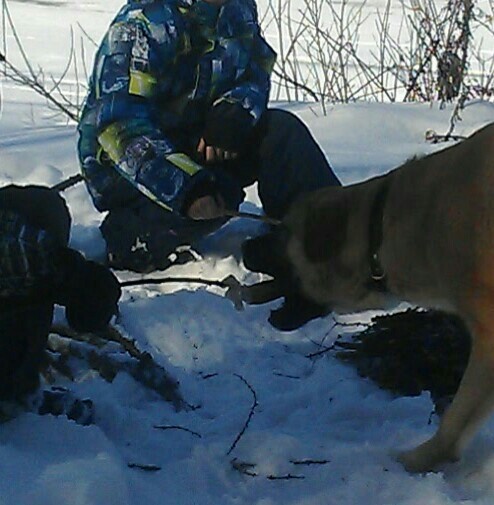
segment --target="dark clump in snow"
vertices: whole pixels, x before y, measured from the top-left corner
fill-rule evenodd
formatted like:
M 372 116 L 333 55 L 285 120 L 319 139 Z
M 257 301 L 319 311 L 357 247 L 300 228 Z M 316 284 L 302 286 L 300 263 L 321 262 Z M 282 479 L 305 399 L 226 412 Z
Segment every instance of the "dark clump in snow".
M 369 327 L 353 336 L 350 342 L 337 342 L 335 346 L 338 358 L 355 366 L 361 376 L 370 378 L 382 388 L 397 394 L 407 396 L 418 396 L 424 391 L 429 391 L 438 412 L 442 411 L 455 394 L 467 364 L 470 351 L 470 336 L 464 325 L 457 317 L 437 311 L 427 311 L 409 308 L 407 311 L 373 317 Z

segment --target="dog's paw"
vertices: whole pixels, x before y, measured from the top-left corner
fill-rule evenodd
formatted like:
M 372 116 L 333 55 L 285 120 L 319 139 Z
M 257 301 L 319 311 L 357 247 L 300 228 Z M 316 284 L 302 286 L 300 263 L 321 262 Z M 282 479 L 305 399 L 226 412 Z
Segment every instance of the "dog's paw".
M 400 462 L 409 473 L 419 473 L 436 472 L 441 470 L 444 464 L 454 462 L 460 458 L 449 449 L 445 449 L 434 436 L 430 439 L 414 449 L 407 451 L 400 452 L 396 455 L 396 459 Z
M 286 296 L 283 305 L 279 308 L 271 311 L 270 316 L 268 320 L 273 327 L 281 331 L 292 331 L 299 328 L 308 322 L 316 318 L 323 317 L 329 313 L 329 309 L 310 300 L 299 293 L 292 293 Z

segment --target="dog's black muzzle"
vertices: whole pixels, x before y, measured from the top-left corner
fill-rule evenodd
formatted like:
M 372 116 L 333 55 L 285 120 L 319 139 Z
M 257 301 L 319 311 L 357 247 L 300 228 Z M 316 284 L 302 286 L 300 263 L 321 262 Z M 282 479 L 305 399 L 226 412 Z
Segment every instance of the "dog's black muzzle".
M 269 275 L 274 278 L 245 288 L 243 295 L 245 301 L 250 304 L 260 304 L 284 297 L 284 301 L 281 307 L 271 311 L 269 321 L 272 326 L 282 331 L 290 331 L 298 328 L 314 318 L 324 316 L 329 312 L 327 308 L 308 299 L 302 292 L 300 285 L 300 281 L 293 270 L 286 253 L 289 235 L 288 230 L 282 225 L 273 228 L 266 234 L 245 241 L 242 246 L 244 264 L 249 270 Z

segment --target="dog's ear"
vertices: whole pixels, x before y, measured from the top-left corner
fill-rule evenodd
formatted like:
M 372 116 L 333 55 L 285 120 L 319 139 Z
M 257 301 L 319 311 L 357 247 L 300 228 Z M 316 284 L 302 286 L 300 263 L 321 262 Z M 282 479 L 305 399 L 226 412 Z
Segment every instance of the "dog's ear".
M 305 253 L 309 261 L 316 262 L 324 262 L 329 260 L 337 254 L 341 249 L 346 239 L 347 232 L 348 212 L 347 200 L 342 197 L 333 198 L 329 197 L 327 201 L 320 198 L 314 204 L 307 207 L 305 215 L 303 241 Z

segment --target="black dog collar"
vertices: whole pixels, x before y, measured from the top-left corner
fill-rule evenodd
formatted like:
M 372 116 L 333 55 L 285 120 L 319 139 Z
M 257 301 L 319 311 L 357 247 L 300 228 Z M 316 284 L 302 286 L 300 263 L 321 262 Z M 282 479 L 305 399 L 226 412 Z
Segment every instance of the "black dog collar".
M 369 225 L 369 247 L 368 256 L 370 275 L 369 286 L 373 289 L 380 291 L 387 291 L 386 280 L 386 274 L 380 260 L 379 251 L 381 247 L 383 239 L 383 224 L 384 210 L 389 189 L 389 182 L 386 181 L 377 192 L 371 209 Z

